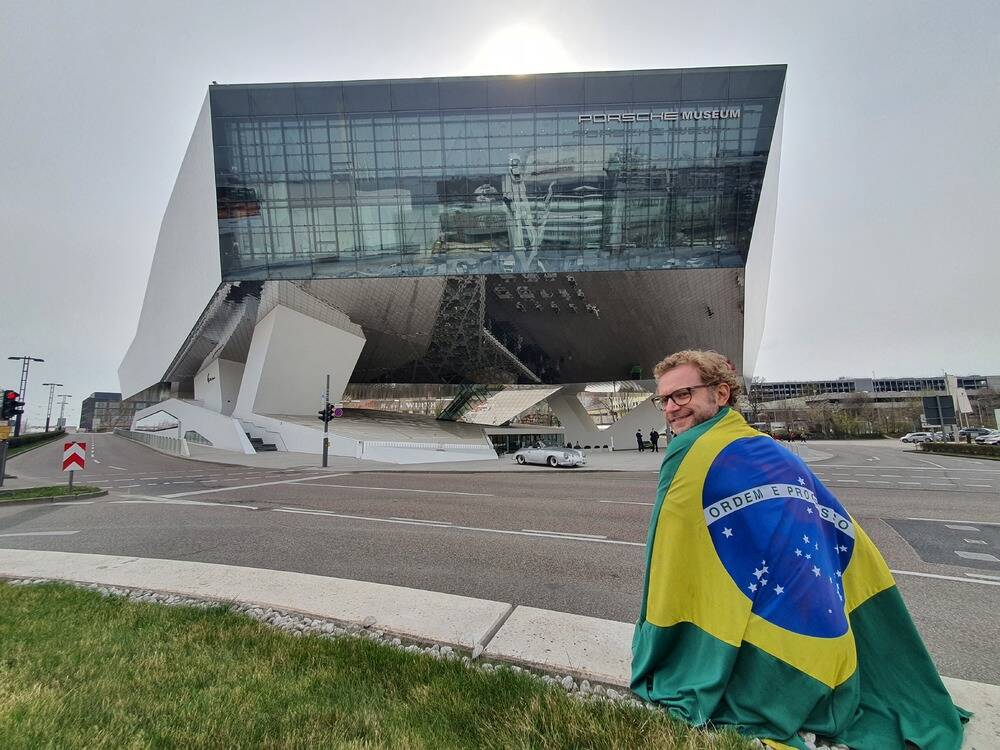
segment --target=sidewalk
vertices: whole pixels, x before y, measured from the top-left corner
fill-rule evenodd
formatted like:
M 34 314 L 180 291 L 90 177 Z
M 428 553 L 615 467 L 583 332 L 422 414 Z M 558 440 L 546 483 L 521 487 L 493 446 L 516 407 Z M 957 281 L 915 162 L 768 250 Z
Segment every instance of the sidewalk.
M 32 550 L 0 549 L 0 578 L 43 578 L 155 590 L 179 595 L 289 610 L 346 623 L 366 624 L 408 639 L 474 649 L 481 645 L 484 657 L 524 665 L 616 686 L 627 686 L 631 659 L 630 648 L 633 624 L 520 606 L 507 603 L 366 582 L 289 572 L 194 562 Z M 967 727 L 963 750 L 994 750 L 1000 746 L 1000 687 L 945 677 L 944 681 L 958 704 L 977 714 Z

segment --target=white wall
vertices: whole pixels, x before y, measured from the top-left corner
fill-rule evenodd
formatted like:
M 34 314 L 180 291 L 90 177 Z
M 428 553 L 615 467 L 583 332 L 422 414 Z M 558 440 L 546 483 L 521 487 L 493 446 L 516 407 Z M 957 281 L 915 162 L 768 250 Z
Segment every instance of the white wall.
M 779 105 L 755 220 L 744 277 L 744 316 L 743 373 L 748 380 L 753 376 L 765 324 L 767 302 L 776 219 L 784 98 L 783 91 Z
M 665 423 L 663 413 L 648 400 L 641 402 L 606 429 L 600 430 L 581 403 L 573 386 L 564 389 L 547 400 L 549 407 L 559 420 L 564 429 L 566 442 L 578 443 L 582 446 L 588 445 L 608 445 L 617 450 L 628 450 L 637 448 L 635 433 L 638 429 L 647 440 L 651 429 L 663 430 Z
M 135 336 L 119 368 L 119 377 L 123 399 L 161 381 L 169 366 L 221 282 L 221 273 L 214 168 L 214 155 L 209 100 L 206 96 L 162 221 Z
M 235 408 L 244 370 L 244 364 L 227 360 L 215 359 L 208 363 L 194 378 L 194 388 L 195 400 L 202 402 L 205 407 L 226 415 L 231 415 Z
M 255 327 L 234 414 L 251 418 L 253 414 L 310 416 L 321 408 L 326 374 L 331 374 L 330 400 L 335 402 L 342 396 L 365 342 L 363 337 L 278 304 Z
M 131 429 L 135 429 L 137 423 L 145 417 L 160 411 L 165 411 L 180 422 L 180 436 L 190 430 L 197 432 L 212 443 L 212 447 L 247 454 L 256 453 L 238 420 L 218 413 L 193 402 L 180 399 L 168 399 L 155 405 L 136 412 Z M 171 435 L 177 434 L 171 431 Z

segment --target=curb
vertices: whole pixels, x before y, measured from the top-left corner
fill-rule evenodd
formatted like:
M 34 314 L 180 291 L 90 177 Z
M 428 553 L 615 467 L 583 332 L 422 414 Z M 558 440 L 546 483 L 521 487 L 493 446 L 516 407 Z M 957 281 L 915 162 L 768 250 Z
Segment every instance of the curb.
M 3 500 L 4 495 L 0 493 L 0 507 L 11 505 L 32 504 L 42 504 L 66 501 L 83 500 L 106 496 L 108 493 L 107 489 L 94 492 L 78 493 L 70 495 L 65 495 L 25 498 L 6 501 Z

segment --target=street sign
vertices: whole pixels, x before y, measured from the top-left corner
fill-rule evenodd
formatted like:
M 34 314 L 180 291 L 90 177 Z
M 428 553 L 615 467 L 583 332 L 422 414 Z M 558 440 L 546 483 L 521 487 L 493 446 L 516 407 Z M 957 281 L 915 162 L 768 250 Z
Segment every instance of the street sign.
M 84 470 L 85 466 L 86 452 L 87 444 L 84 442 L 75 442 L 64 442 L 64 451 L 62 465 L 62 471 Z
M 0 427 L 0 440 L 7 440 L 11 436 L 12 432 L 12 428 L 6 424 L 2 424 Z
M 923 411 L 926 418 L 927 423 L 932 426 L 947 426 L 956 424 L 956 419 L 954 401 L 951 395 L 945 396 L 927 396 L 922 398 Z

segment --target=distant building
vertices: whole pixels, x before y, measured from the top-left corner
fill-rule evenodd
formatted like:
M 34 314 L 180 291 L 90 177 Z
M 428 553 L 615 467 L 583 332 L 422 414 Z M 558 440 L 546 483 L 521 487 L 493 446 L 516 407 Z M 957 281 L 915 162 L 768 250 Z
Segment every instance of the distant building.
M 143 394 L 137 394 L 137 397 L 123 401 L 121 392 L 94 392 L 82 402 L 79 431 L 95 432 L 108 431 L 118 428 L 128 429 L 137 410 L 144 409 L 160 401 L 163 394 L 158 391 L 142 399 Z
M 947 390 L 945 380 L 943 376 L 890 378 L 839 378 L 835 380 L 760 382 L 751 384 L 751 394 L 756 402 L 771 402 L 797 398 L 805 398 L 856 393 L 866 393 L 878 401 L 880 396 L 891 396 L 894 400 L 900 397 L 914 398 L 921 395 L 945 394 Z M 1000 376 L 967 375 L 957 377 L 957 385 L 971 394 L 983 389 L 1000 390 Z

